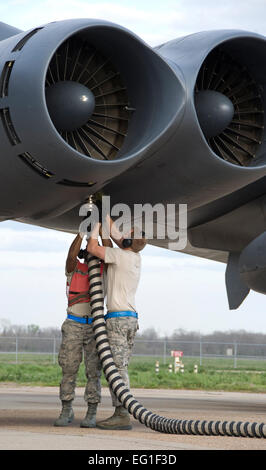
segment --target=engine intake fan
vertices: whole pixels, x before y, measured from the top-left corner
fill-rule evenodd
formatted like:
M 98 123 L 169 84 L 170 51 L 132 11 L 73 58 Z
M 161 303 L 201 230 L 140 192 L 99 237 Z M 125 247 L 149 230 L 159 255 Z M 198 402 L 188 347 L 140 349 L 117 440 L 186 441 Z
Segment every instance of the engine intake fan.
M 46 77 L 46 96 L 49 113 L 57 129 L 65 141 L 80 153 L 93 159 L 106 160 L 115 159 L 118 152 L 121 148 L 127 133 L 129 120 L 133 109 L 130 106 L 127 90 L 123 82 L 121 74 L 113 63 L 111 57 L 106 57 L 93 46 L 81 39 L 71 37 L 60 46 L 55 53 L 49 65 Z
M 237 60 L 224 51 L 221 46 L 211 51 L 203 63 L 198 75 L 195 88 L 195 102 L 198 118 L 203 132 L 212 150 L 221 158 L 236 165 L 248 166 L 254 162 L 258 148 L 262 142 L 264 123 L 264 115 L 263 102 L 259 86 L 254 79 L 246 66 L 242 66 Z

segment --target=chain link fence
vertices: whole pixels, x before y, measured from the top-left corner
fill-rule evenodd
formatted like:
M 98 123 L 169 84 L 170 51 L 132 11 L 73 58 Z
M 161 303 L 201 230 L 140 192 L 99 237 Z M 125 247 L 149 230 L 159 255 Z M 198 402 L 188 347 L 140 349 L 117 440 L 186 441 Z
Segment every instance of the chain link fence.
M 251 367 L 256 362 L 256 368 L 260 364 L 259 368 L 266 370 L 266 344 L 231 342 L 223 342 L 205 341 L 199 337 L 199 340 L 191 341 L 175 341 L 167 339 L 148 340 L 140 339 L 136 339 L 133 350 L 133 356 L 137 356 L 147 359 L 158 361 L 162 364 L 166 365 L 172 360 L 171 355 L 171 351 L 177 350 L 183 352 L 182 362 L 190 360 L 197 362 L 199 366 L 203 366 L 212 360 L 217 359 L 223 360 L 223 363 L 233 368 L 238 368 L 242 365 Z M 0 339 L 0 363 L 42 363 L 49 362 L 54 364 L 57 363 L 57 357 L 61 341 L 61 337 L 30 337 L 16 336 L 8 337 L 2 336 Z

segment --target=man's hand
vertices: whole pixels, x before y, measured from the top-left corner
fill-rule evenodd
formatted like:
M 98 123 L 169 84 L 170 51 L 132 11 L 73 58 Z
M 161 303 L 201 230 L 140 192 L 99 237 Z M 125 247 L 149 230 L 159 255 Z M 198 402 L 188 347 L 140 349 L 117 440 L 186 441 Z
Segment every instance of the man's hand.
M 122 248 L 122 245 L 123 237 L 120 232 L 117 228 L 114 221 L 111 219 L 110 215 L 107 215 L 106 220 L 106 222 L 108 226 L 111 239 L 121 248 Z
M 103 228 L 101 225 L 99 232 L 102 242 L 103 246 L 105 247 L 109 247 L 113 248 L 113 244 L 109 237 L 104 236 L 103 232 Z
M 86 248 L 88 252 L 94 256 L 103 260 L 104 260 L 105 256 L 105 248 L 101 246 L 98 245 L 98 239 L 100 227 L 100 223 L 96 224 L 92 231 L 91 236 L 88 241 L 87 246 Z

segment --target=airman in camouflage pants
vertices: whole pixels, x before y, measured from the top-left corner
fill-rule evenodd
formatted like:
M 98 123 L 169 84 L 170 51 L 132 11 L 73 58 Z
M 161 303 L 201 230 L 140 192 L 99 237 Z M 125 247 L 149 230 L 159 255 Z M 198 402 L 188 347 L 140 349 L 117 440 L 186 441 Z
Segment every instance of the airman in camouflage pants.
M 135 335 L 138 329 L 138 320 L 131 317 L 126 317 L 122 318 L 110 318 L 106 320 L 106 325 L 109 343 L 115 364 L 122 379 L 128 389 L 130 388 L 128 372 L 128 365 L 134 343 Z M 121 403 L 110 388 L 110 391 L 112 399 L 112 404 L 115 408 L 121 406 Z
M 138 315 L 135 304 L 135 294 L 139 283 L 141 267 L 141 260 L 139 252 L 144 248 L 147 243 L 144 232 L 137 231 L 137 227 L 132 229 L 125 239 L 118 230 L 113 230 L 116 226 L 108 214 L 106 220 L 107 228 L 110 229 L 106 235 L 104 227 L 101 228 L 102 246 L 99 245 L 98 239 L 100 224 L 96 224 L 90 237 L 87 244 L 87 251 L 96 257 L 102 260 L 107 268 L 106 299 L 106 305 L 107 313 L 105 317 L 108 337 L 114 363 L 127 388 L 129 388 L 129 381 L 127 369 L 133 345 L 135 335 L 138 328 Z M 97 423 L 97 427 L 102 429 L 117 430 L 128 430 L 133 428 L 130 422 L 130 413 L 114 395 L 111 389 L 113 404 L 115 408 L 114 413 L 111 417 Z M 112 239 L 118 247 L 119 248 L 113 248 Z M 108 237 L 110 233 L 112 240 Z
M 68 303 L 67 310 L 67 317 L 62 326 L 62 339 L 58 359 L 59 364 L 62 369 L 62 378 L 60 386 L 60 397 L 62 404 L 62 409 L 60 415 L 54 422 L 54 426 L 66 426 L 72 422 L 74 418 L 74 414 L 72 404 L 75 394 L 76 379 L 80 365 L 84 354 L 84 359 L 87 382 L 84 394 L 84 398 L 87 405 L 87 412 L 85 417 L 81 422 L 79 426 L 89 428 L 96 427 L 96 418 L 97 406 L 101 399 L 101 364 L 97 354 L 96 345 L 93 332 L 89 292 L 89 280 L 87 258 L 87 254 L 81 249 L 82 239 L 83 237 L 77 234 L 69 249 L 65 267 L 66 283 L 66 291 Z M 84 263 L 79 260 L 84 258 Z
M 84 352 L 84 360 L 87 382 L 84 394 L 84 401 L 92 403 L 99 403 L 101 400 L 101 386 L 100 382 L 101 372 L 101 364 L 96 349 L 92 326 L 91 324 L 81 324 L 66 318 L 62 326 L 62 340 L 58 360 L 60 366 L 63 374 L 60 386 L 60 399 L 63 401 L 69 401 L 74 399 L 75 393 L 76 379 L 79 368 L 83 358 L 83 350 Z

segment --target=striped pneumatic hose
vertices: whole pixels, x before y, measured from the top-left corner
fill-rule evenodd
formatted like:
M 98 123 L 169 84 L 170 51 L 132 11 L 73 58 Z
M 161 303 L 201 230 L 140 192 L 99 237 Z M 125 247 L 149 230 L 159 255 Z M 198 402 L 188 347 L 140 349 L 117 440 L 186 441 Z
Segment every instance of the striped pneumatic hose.
M 98 354 L 101 361 L 106 380 L 121 403 L 135 418 L 153 430 L 164 433 L 173 434 L 181 434 L 204 435 L 266 438 L 266 424 L 262 423 L 242 422 L 235 422 L 209 421 L 172 419 L 160 416 L 146 409 L 137 401 L 126 387 L 115 365 L 109 344 L 104 316 L 104 300 L 100 269 L 100 263 L 98 258 L 92 256 L 88 262 L 88 266 L 90 285 L 90 294 L 92 311 L 94 335 Z

